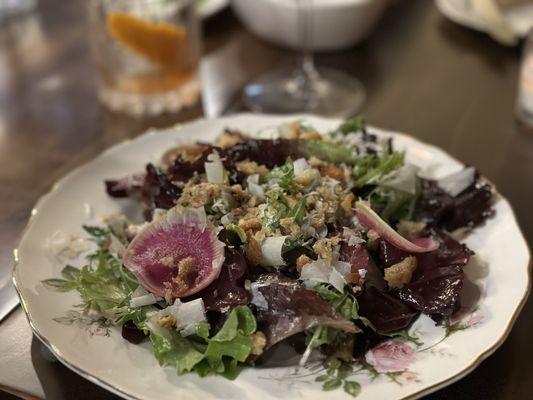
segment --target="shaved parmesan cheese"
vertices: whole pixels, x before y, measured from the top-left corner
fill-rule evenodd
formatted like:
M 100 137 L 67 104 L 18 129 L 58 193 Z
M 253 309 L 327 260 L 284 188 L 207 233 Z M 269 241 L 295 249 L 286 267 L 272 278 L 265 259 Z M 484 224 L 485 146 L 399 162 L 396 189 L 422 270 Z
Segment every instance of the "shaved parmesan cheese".
M 158 297 L 150 293 L 140 285 L 131 293 L 130 307 L 135 308 L 153 304 L 163 300 L 161 297 Z
M 188 336 L 196 333 L 196 328 L 198 323 L 206 321 L 204 304 L 202 299 L 200 298 L 182 304 L 178 299 L 174 304 L 178 303 L 178 306 L 173 314 L 177 320 L 176 329 L 184 336 Z
M 218 154 L 217 153 L 213 153 L 207 156 L 209 161 L 204 163 L 204 165 L 207 181 L 211 183 L 218 184 L 223 184 L 225 176 L 223 164 Z
M 282 266 L 286 264 L 282 256 L 282 249 L 286 239 L 289 236 L 279 236 L 277 237 L 268 237 L 263 241 L 261 245 L 262 259 L 261 266 Z
M 337 261 L 330 265 L 327 264 L 324 259 L 320 259 L 307 264 L 303 267 L 301 272 L 300 279 L 303 280 L 306 287 L 311 288 L 315 287 L 319 283 L 329 283 L 342 293 L 347 282 L 345 278 L 347 274 L 351 272 L 351 266 L 348 262 Z
M 418 179 L 417 175 L 419 171 L 419 167 L 415 166 L 411 164 L 405 164 L 400 168 L 394 171 L 387 175 L 381 180 L 380 185 L 386 187 L 390 188 L 414 195 L 416 194 L 417 190 L 417 183 Z
M 437 185 L 443 190 L 449 194 L 454 197 L 458 195 L 467 188 L 474 183 L 475 179 L 475 175 L 476 171 L 474 167 L 467 167 L 462 170 L 447 176 L 437 181 Z
M 165 336 L 169 334 L 168 328 L 161 327 L 158 323 L 159 320 L 165 317 L 171 316 L 176 319 L 176 324 L 175 329 L 179 331 L 182 336 L 188 336 L 196 333 L 196 328 L 198 323 L 206 321 L 204 304 L 202 299 L 197 299 L 184 303 L 183 303 L 178 299 L 176 299 L 173 305 L 167 307 L 155 313 L 148 318 L 146 324 L 150 330 L 157 334 Z
M 62 230 L 57 230 L 46 242 L 45 247 L 51 251 L 55 256 L 62 256 L 68 258 L 75 258 L 83 252 L 88 250 L 89 246 L 86 240 L 71 234 L 69 235 L 65 234 Z
M 294 172 L 294 176 L 298 176 L 302 174 L 303 172 L 309 168 L 308 161 L 304 158 L 299 158 L 293 162 Z
M 150 293 L 146 294 L 146 295 L 133 298 L 130 301 L 130 307 L 132 308 L 136 308 L 144 306 L 151 305 L 163 300 L 161 297 L 158 297 Z
M 259 184 L 259 174 L 255 174 L 253 175 L 248 176 L 247 181 L 247 186 L 248 190 L 251 194 L 260 198 L 260 199 L 264 199 L 265 195 L 263 187 Z

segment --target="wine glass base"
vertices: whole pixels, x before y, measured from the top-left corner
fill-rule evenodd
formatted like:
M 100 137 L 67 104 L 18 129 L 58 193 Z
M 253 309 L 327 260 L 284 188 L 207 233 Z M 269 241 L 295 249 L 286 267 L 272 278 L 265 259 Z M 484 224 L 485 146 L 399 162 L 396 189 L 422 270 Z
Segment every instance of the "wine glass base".
M 284 68 L 269 72 L 245 87 L 244 92 L 244 101 L 247 107 L 253 111 L 265 113 L 275 113 L 280 114 L 306 112 L 327 116 L 348 117 L 360 111 L 366 99 L 365 89 L 358 79 L 341 71 L 327 68 L 318 68 L 318 77 L 311 82 L 311 87 L 302 87 L 299 77 L 292 68 Z

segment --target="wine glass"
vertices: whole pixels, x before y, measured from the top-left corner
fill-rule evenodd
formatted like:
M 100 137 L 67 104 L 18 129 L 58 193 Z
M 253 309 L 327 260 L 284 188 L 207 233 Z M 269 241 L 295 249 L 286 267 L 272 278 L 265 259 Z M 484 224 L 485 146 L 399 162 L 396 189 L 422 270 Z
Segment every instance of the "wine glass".
M 319 68 L 315 66 L 312 50 L 312 36 L 313 0 L 295 0 L 298 14 L 298 27 L 301 52 L 299 65 L 296 69 L 287 67 L 270 71 L 245 87 L 244 92 L 244 102 L 252 111 L 271 113 L 285 113 L 312 112 L 320 115 L 345 117 L 357 113 L 362 107 L 366 98 L 364 87 L 355 77 L 338 70 L 327 68 Z

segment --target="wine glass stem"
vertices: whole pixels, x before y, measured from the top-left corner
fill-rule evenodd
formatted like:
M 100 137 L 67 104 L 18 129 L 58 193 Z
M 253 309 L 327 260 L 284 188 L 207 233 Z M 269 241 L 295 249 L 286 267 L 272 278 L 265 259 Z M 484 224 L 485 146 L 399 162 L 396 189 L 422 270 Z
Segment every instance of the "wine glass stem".
M 313 91 L 313 84 L 318 78 L 318 73 L 315 66 L 312 48 L 312 0 L 297 0 L 298 14 L 298 20 L 299 38 L 301 49 L 301 64 L 300 69 L 298 72 L 298 78 L 303 91 L 309 94 Z

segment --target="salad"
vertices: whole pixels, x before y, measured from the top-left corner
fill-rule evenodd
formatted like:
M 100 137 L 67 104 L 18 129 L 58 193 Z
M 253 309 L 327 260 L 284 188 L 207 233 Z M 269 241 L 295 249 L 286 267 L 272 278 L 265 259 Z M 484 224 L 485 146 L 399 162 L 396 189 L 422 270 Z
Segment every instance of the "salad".
M 406 162 L 404 153 L 395 150 L 393 140 L 371 134 L 361 116 L 344 122 L 331 132 L 321 133 L 299 121 L 275 128 L 274 139 L 257 139 L 235 129 L 225 129 L 213 144 L 198 143 L 170 148 L 156 165 L 149 163 L 144 172 L 105 181 L 106 192 L 114 198 L 132 198 L 143 212 L 145 222 L 129 221 L 123 214 L 106 217 L 102 226 L 83 226 L 96 245 L 82 268 L 66 265 L 61 277 L 42 281 L 45 286 L 55 290 L 80 292 L 82 317 L 106 327 L 121 326 L 123 339 L 136 344 L 149 339 L 159 364 L 173 367 L 178 374 L 219 375 L 234 380 L 242 369 L 268 365 L 268 357 L 275 347 L 288 346 L 300 354 L 298 364 L 303 366 L 318 356 L 328 374 L 317 378 L 327 391 L 341 386 L 354 397 L 361 390 L 356 382 L 343 379 L 355 365 L 368 363 L 364 353 L 391 338 L 416 341 L 407 330 L 421 313 L 446 326 L 460 308 L 465 266 L 474 252 L 458 240 L 493 215 L 492 203 L 493 189 L 472 166 L 438 180 L 425 179 L 418 167 Z

